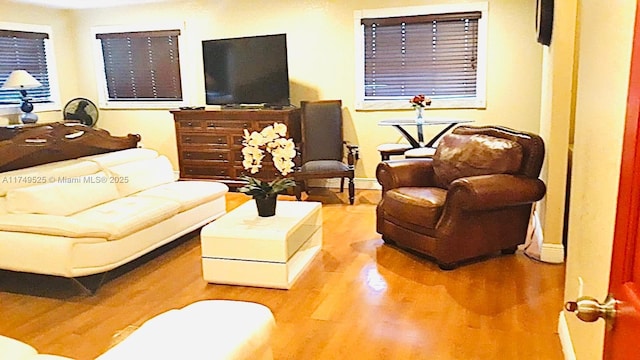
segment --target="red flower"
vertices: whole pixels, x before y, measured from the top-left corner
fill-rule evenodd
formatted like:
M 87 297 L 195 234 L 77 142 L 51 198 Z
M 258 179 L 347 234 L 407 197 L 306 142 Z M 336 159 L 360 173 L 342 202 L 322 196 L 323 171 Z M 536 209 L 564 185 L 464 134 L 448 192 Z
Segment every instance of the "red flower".
M 410 101 L 413 107 L 425 107 L 430 105 L 431 103 L 431 99 L 427 97 L 423 94 L 419 94 L 419 95 L 414 96 Z

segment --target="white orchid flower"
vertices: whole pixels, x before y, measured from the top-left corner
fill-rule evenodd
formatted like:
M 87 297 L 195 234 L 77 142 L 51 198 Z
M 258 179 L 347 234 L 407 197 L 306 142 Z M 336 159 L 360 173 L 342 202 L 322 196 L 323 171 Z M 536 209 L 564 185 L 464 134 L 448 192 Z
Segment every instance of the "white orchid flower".
M 271 153 L 271 157 L 274 167 L 284 176 L 293 172 L 295 164 L 292 160 L 296 155 L 295 144 L 292 139 L 286 139 L 287 128 L 285 124 L 281 123 L 275 123 L 272 125 L 267 126 L 260 132 L 244 130 L 242 154 L 243 158 L 242 164 L 245 170 L 249 170 L 252 175 L 258 173 L 262 167 L 262 162 L 265 156 L 265 151 Z M 292 179 L 284 178 L 272 181 L 269 187 L 270 188 L 259 190 L 268 194 L 274 193 L 274 188 L 277 188 L 276 193 L 293 185 Z M 255 191 L 255 180 L 252 186 L 251 180 L 247 186 L 240 188 L 241 192 Z
M 287 127 L 285 124 L 281 123 L 274 123 L 273 127 L 276 134 L 277 133 L 279 136 L 284 137 L 285 137 L 287 132 Z
M 265 138 L 265 144 L 266 144 L 273 141 L 279 137 L 279 136 L 275 131 L 273 126 L 270 125 L 266 127 L 261 131 L 261 135 Z
M 256 147 L 263 146 L 267 141 L 261 133 L 255 131 L 249 134 L 247 130 L 245 128 L 243 139 L 244 137 L 244 142 L 246 145 Z

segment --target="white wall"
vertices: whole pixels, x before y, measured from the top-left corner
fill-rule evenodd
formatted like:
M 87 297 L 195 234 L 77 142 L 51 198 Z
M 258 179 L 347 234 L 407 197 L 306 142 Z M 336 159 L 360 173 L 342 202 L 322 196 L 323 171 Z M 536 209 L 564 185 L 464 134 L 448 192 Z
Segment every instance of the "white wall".
M 380 158 L 375 148 L 379 143 L 398 141 L 400 134 L 393 128 L 376 126 L 379 119 L 414 116 L 407 112 L 354 112 L 355 92 L 354 84 L 355 72 L 353 12 L 358 9 L 422 5 L 432 3 L 451 3 L 456 1 L 340 1 L 310 0 L 306 1 L 272 0 L 265 6 L 256 6 L 256 2 L 247 0 L 199 1 L 133 6 L 123 8 L 79 11 L 70 14 L 76 32 L 70 40 L 77 44 L 78 71 L 83 74 L 95 74 L 89 32 L 91 26 L 148 23 L 184 22 L 189 56 L 180 60 L 189 62 L 188 90 L 195 94 L 194 104 L 204 104 L 201 52 L 201 40 L 218 38 L 287 32 L 292 102 L 298 105 L 300 100 L 341 98 L 346 109 L 345 138 L 361 146 L 361 159 L 356 170 L 356 176 L 375 182 L 375 168 Z M 459 117 L 473 119 L 479 124 L 496 124 L 534 132 L 538 132 L 540 100 L 540 71 L 541 48 L 536 42 L 534 28 L 535 2 L 504 0 L 489 0 L 489 34 L 487 104 L 486 110 L 432 110 L 427 114 L 444 117 Z M 168 111 L 103 111 L 98 125 L 118 135 L 133 132 L 140 133 L 146 146 L 157 148 L 169 157 L 177 168 L 177 157 L 172 118 Z M 84 97 L 97 98 L 95 81 L 88 76 L 79 86 Z
M 584 280 L 584 295 L 594 296 L 601 301 L 606 297 L 608 290 L 613 233 L 614 229 L 622 144 L 627 98 L 631 50 L 637 1 L 629 0 L 618 0 L 604 6 L 598 1 L 582 1 L 579 13 L 579 29 L 578 86 L 576 108 L 571 202 L 569 219 L 568 252 L 565 291 L 565 300 L 575 300 L 578 295 L 578 276 Z M 577 360 L 602 359 L 604 322 L 582 323 L 572 314 L 566 314 Z

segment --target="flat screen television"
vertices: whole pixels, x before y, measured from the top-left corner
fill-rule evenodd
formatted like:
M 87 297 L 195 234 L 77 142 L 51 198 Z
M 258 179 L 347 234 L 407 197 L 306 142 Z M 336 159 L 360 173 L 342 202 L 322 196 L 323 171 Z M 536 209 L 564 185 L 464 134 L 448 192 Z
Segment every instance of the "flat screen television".
M 202 41 L 206 98 L 206 105 L 223 105 L 229 107 L 238 107 L 242 105 L 290 106 L 286 34 L 267 35 Z

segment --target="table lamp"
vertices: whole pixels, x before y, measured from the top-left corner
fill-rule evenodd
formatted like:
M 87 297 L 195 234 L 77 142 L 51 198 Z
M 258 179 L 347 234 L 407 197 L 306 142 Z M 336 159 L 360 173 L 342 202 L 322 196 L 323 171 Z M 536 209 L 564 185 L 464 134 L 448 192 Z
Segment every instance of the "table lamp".
M 31 112 L 33 109 L 33 104 L 30 102 L 31 98 L 27 96 L 27 89 L 37 88 L 43 85 L 25 70 L 14 70 L 9 76 L 3 85 L 1 89 L 6 90 L 19 90 L 22 96 L 22 103 L 20 107 L 23 113 L 20 118 L 23 124 L 29 124 L 36 123 L 38 119 L 37 115 Z

